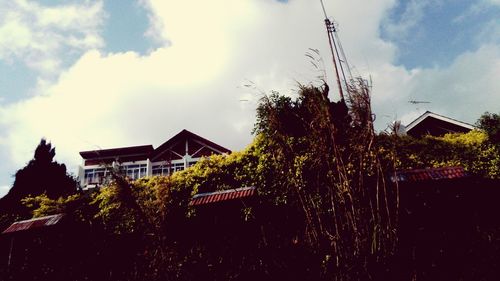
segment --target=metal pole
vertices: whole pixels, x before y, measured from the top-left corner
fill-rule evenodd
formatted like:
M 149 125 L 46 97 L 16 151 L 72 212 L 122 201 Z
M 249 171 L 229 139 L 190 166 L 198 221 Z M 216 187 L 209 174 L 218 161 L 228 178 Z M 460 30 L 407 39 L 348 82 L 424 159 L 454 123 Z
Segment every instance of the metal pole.
M 327 30 L 329 44 L 332 55 L 333 62 L 336 76 L 337 83 L 341 100 L 345 99 L 344 98 L 343 91 L 340 79 L 340 77 L 336 60 L 335 51 L 332 43 L 333 39 L 332 30 L 333 26 L 328 18 L 325 18 L 325 23 Z M 340 64 L 340 59 L 339 62 Z
M 8 267 L 10 268 L 12 261 L 13 243 L 14 245 L 14 236 L 12 236 L 11 240 L 9 253 L 8 260 Z

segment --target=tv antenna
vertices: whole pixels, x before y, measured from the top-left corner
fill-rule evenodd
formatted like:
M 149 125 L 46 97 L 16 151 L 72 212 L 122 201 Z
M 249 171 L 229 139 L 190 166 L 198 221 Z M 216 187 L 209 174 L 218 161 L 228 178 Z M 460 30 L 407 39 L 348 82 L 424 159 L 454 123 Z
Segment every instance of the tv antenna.
M 424 101 L 412 100 L 407 101 L 412 104 L 428 104 L 432 102 L 429 101 Z

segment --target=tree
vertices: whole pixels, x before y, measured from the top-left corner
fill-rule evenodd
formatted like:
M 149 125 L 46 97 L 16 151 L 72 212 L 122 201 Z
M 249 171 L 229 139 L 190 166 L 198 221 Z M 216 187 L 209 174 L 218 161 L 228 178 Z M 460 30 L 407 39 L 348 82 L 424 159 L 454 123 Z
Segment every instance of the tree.
M 74 178 L 67 174 L 66 166 L 54 160 L 55 152 L 55 148 L 49 143 L 45 139 L 41 139 L 40 143 L 35 150 L 34 157 L 25 167 L 17 171 L 15 175 L 15 180 L 13 185 L 9 192 L 0 202 L 0 210 L 17 213 L 24 213 L 21 203 L 22 199 L 29 196 L 35 196 L 45 194 L 50 198 L 55 199 L 62 196 L 67 196 L 77 192 L 78 184 Z
M 298 216 L 287 222 L 288 231 L 284 231 L 280 234 L 295 233 L 299 244 L 304 244 L 316 255 L 317 263 L 322 265 L 325 277 L 334 280 L 359 280 L 368 279 L 369 267 L 376 267 L 376 261 L 382 261 L 392 254 L 396 242 L 397 212 L 397 195 L 385 183 L 383 166 L 373 144 L 374 140 L 373 117 L 370 104 L 370 88 L 363 79 L 355 79 L 349 84 L 347 101 L 329 102 L 327 95 L 328 88 L 302 87 L 296 100 L 276 94 L 263 97 L 257 111 L 257 122 L 255 131 L 262 136 L 265 149 L 273 166 L 270 170 L 275 172 L 265 177 L 267 188 L 259 192 L 268 192 L 275 201 L 290 210 L 296 210 Z
M 276 279 L 327 280 L 364 280 L 379 263 L 392 254 L 396 240 L 396 209 L 394 195 L 382 180 L 384 172 L 372 144 L 374 135 L 368 88 L 362 80 L 352 86 L 348 102 L 333 103 L 328 100 L 326 87 L 301 86 L 297 99 L 293 99 L 276 93 L 263 97 L 258 108 L 254 142 L 244 151 L 202 159 L 194 166 L 165 178 L 158 177 L 139 179 L 133 183 L 118 177 L 90 196 L 82 196 L 80 200 L 48 200 L 42 196 L 31 201 L 38 209 L 34 213 L 42 215 L 74 209 L 86 219 L 93 233 L 100 233 L 91 239 L 89 261 L 99 260 L 101 276 L 113 276 L 112 280 L 272 280 Z M 259 196 L 247 205 L 215 205 L 197 209 L 188 205 L 193 194 L 236 188 L 246 186 L 255 186 Z M 81 207 L 73 208 L 66 203 L 81 203 Z M 44 150 L 45 158 L 51 158 L 51 153 Z
M 486 132 L 488 136 L 490 142 L 495 144 L 500 145 L 500 115 L 498 114 L 493 113 L 485 112 L 479 119 L 476 124 L 479 128 Z

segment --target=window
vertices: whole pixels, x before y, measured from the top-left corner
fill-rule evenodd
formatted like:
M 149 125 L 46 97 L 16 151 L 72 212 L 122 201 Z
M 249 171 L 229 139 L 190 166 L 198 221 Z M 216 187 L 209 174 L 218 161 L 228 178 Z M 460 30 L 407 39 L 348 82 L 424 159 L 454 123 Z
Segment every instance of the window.
M 174 172 L 184 170 L 184 163 L 182 162 L 180 163 L 173 163 L 169 165 L 168 164 L 160 165 L 153 165 L 152 170 L 152 174 L 155 175 L 168 175 Z
M 110 171 L 108 169 L 104 168 L 95 168 L 93 169 L 86 169 L 84 172 L 84 183 L 85 185 L 92 184 L 100 184 L 104 182 L 108 177 L 110 175 Z
M 139 179 L 139 178 L 147 176 L 147 164 L 134 164 L 132 165 L 127 165 L 122 167 L 123 171 L 124 175 L 125 175 L 131 179 Z
M 153 165 L 152 169 L 152 173 L 154 176 L 161 175 L 168 175 L 169 173 L 169 171 L 168 166 L 164 165 Z
M 184 170 L 184 163 L 173 163 L 171 166 L 172 173 L 173 172 Z

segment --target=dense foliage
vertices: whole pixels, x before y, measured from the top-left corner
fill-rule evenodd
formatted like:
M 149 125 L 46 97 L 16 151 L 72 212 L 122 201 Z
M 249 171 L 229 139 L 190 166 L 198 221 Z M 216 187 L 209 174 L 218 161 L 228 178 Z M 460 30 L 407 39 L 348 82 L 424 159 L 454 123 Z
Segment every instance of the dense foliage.
M 473 130 L 465 134 L 447 134 L 443 137 L 425 136 L 418 139 L 406 136 L 387 135 L 383 134 L 377 137 L 377 143 L 381 155 L 385 155 L 386 159 L 395 159 L 396 169 L 416 169 L 420 168 L 460 166 L 470 173 L 477 176 L 488 178 L 496 179 L 500 178 L 500 151 L 498 146 L 489 142 L 487 133 L 477 130 Z
M 97 261 L 115 251 L 123 254 L 111 261 L 101 261 L 109 266 L 101 269 L 101 274 L 111 280 L 232 280 L 293 278 L 297 277 L 308 280 L 354 280 L 367 277 L 372 266 L 391 253 L 395 246 L 396 207 L 394 197 L 384 184 L 382 167 L 373 146 L 374 135 L 368 89 L 363 80 L 353 83 L 348 101 L 329 102 L 327 89 L 301 86 L 297 100 L 274 93 L 263 98 L 257 111 L 256 138 L 246 150 L 225 156 L 215 156 L 201 161 L 191 168 L 168 177 L 153 177 L 130 182 L 116 174 L 110 185 L 94 193 L 53 200 L 44 195 L 24 200 L 33 209 L 36 216 L 65 212 L 72 219 L 100 234 L 90 242 L 89 249 L 94 249 Z M 235 188 L 255 185 L 259 194 L 257 202 L 242 206 L 225 206 L 210 208 L 195 208 L 187 206 L 191 196 L 196 193 Z M 83 273 L 82 279 L 91 278 L 90 273 Z
M 385 276 L 395 257 L 399 260 L 414 256 L 416 240 L 407 239 L 404 246 L 398 249 L 398 228 L 401 224 L 399 209 L 399 188 L 386 182 L 386 175 L 397 169 L 404 169 L 461 165 L 471 173 L 492 178 L 499 178 L 500 159 L 498 149 L 485 132 L 473 131 L 469 133 L 417 139 L 392 135 L 375 135 L 368 88 L 362 79 L 351 83 L 346 101 L 329 102 L 327 87 L 301 87 L 296 99 L 276 93 L 263 97 L 258 107 L 254 141 L 243 151 L 203 159 L 190 168 L 167 177 L 151 177 L 130 181 L 115 171 L 109 184 L 95 191 L 67 196 L 72 192 L 52 194 L 42 184 L 38 188 L 44 189 L 23 201 L 35 217 L 65 212 L 67 224 L 56 233 L 44 232 L 23 238 L 19 258 L 14 255 L 15 267 L 1 269 L 2 280 L 55 280 L 354 280 L 376 280 Z M 258 195 L 254 200 L 195 207 L 188 205 L 194 194 L 236 188 L 255 185 Z M 44 143 L 34 161 L 52 162 L 53 150 Z M 405 232 L 415 233 L 416 227 L 406 225 Z M 35 258 L 27 259 L 22 255 L 29 250 Z M 483 232 L 476 231 L 474 235 L 482 236 Z M 30 277 L 22 274 L 27 271 L 31 272 Z M 414 264 L 413 259 L 404 265 Z
M 54 160 L 55 154 L 55 148 L 43 138 L 36 148 L 33 159 L 29 161 L 25 167 L 17 171 L 15 175 L 15 180 L 7 195 L 0 199 L 0 212 L 2 215 L 2 220 L 0 223 L 0 227 L 4 228 L 10 223 L 17 218 L 30 217 L 29 210 L 25 208 L 21 202 L 22 199 L 29 196 L 36 196 L 44 194 L 51 199 L 68 196 L 78 191 L 78 185 L 74 178 L 67 173 L 66 166 Z
M 477 126 L 487 134 L 490 142 L 492 143 L 500 146 L 500 115 L 498 114 L 493 113 L 485 112 L 480 118 L 477 122 Z
M 383 178 L 384 172 L 378 156 L 373 145 L 374 137 L 369 91 L 364 81 L 358 80 L 352 84 L 349 93 L 348 106 L 343 99 L 337 103 L 328 101 L 326 89 L 310 88 L 302 88 L 298 99 L 294 101 L 289 98 L 277 95 L 264 98 L 257 112 L 257 132 L 263 135 L 268 153 L 273 160 L 275 174 L 270 177 L 273 181 L 269 182 L 269 191 L 276 200 L 300 211 L 301 219 L 296 231 L 300 240 L 313 250 L 323 266 L 325 277 L 341 280 L 354 280 L 368 278 L 370 266 L 375 266 L 375 260 L 382 260 L 392 253 L 395 242 L 395 231 L 397 216 L 397 201 L 393 190 L 388 190 Z

